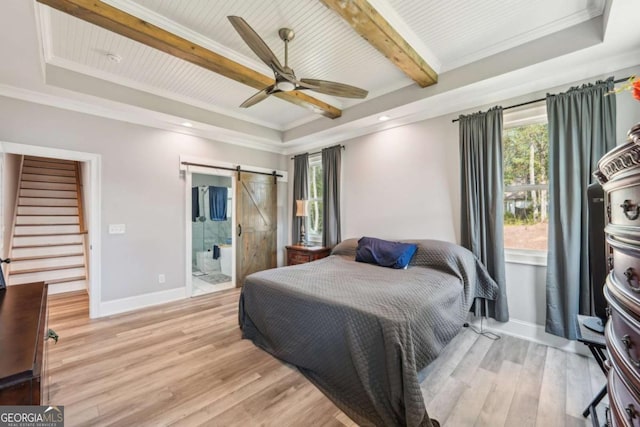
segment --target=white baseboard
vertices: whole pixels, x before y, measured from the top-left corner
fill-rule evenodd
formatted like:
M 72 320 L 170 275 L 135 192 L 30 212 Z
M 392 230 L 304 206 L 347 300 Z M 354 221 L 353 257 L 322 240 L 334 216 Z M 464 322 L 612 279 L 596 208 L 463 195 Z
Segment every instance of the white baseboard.
M 64 283 L 50 284 L 48 286 L 48 294 L 52 295 L 69 292 L 80 291 L 82 290 L 87 291 L 87 284 L 85 280 L 81 281 L 77 281 Z
M 484 327 L 492 332 L 505 334 L 553 347 L 565 351 L 590 356 L 590 353 L 585 345 L 576 341 L 572 341 L 545 332 L 544 326 L 531 323 L 515 319 L 513 319 L 505 323 L 497 321 L 493 319 L 483 319 Z M 474 326 L 479 327 L 481 321 L 477 320 L 473 320 Z
M 178 300 L 187 298 L 185 287 L 181 287 L 152 293 L 108 301 L 101 302 L 100 304 L 98 317 L 103 317 L 126 312 Z

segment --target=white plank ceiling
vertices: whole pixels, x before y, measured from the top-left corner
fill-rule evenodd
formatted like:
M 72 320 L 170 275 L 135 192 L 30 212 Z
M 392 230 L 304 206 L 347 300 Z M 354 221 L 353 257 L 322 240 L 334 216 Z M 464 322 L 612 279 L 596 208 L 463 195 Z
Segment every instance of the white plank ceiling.
M 283 62 L 284 50 L 276 30 L 286 26 L 297 31 L 289 49 L 289 64 L 299 77 L 317 78 L 351 84 L 369 90 L 368 100 L 415 83 L 353 31 L 347 23 L 316 0 L 183 0 L 104 0 L 108 3 L 268 75 L 270 71 L 244 43 L 227 19 L 228 14 L 244 17 Z M 280 130 L 317 118 L 313 113 L 274 97 L 246 110 L 237 107 L 256 90 L 60 12 L 46 8 L 43 29 L 45 60 L 54 65 Z M 482 2 L 470 0 L 372 0 L 383 14 L 389 10 L 402 24 L 401 33 L 411 32 L 437 59 L 442 73 L 587 20 L 603 12 L 604 0 L 487 0 Z M 363 101 L 325 96 L 308 93 L 345 110 Z M 121 63 L 109 61 L 108 52 L 120 56 Z

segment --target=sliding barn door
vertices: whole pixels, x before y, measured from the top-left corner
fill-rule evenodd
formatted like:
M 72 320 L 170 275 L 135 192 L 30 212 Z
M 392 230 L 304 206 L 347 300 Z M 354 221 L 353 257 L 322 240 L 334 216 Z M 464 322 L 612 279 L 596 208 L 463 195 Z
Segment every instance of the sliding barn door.
M 240 172 L 240 178 L 236 186 L 237 237 L 236 278 L 236 286 L 242 286 L 246 276 L 252 273 L 276 267 L 277 261 L 277 214 L 276 210 L 277 198 L 277 186 L 274 177 L 270 176 Z

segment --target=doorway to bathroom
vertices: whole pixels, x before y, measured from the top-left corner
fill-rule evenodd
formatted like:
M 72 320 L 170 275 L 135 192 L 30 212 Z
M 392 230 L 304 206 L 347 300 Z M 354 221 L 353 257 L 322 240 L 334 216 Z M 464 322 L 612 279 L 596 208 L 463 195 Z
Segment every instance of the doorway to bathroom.
M 217 175 L 205 173 L 191 173 L 191 296 L 197 296 L 235 287 L 234 248 L 233 224 L 234 220 L 234 183 L 232 177 L 228 175 Z

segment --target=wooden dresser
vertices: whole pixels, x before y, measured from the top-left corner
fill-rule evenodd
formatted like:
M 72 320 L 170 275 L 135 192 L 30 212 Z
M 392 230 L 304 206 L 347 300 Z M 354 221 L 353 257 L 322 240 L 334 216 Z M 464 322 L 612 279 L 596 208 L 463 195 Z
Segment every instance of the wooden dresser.
M 606 363 L 608 370 L 608 388 L 610 407 L 608 415 L 608 424 L 614 426 L 640 426 L 640 124 L 630 130 L 628 142 L 606 154 L 599 162 L 596 174 L 606 193 L 607 217 L 607 225 L 605 229 L 610 252 L 609 263 L 610 272 L 606 280 L 604 292 L 609 305 L 609 318 L 605 331 L 607 349 L 610 356 Z
M 46 379 L 46 345 L 45 341 L 47 332 L 47 286 L 42 282 L 11 286 L 0 292 L 0 405 L 38 405 L 47 403 L 46 392 L 47 388 Z
M 331 250 L 330 248 L 321 246 L 303 246 L 294 245 L 290 246 L 286 246 L 287 256 L 287 266 L 306 263 L 326 257 L 330 254 Z

